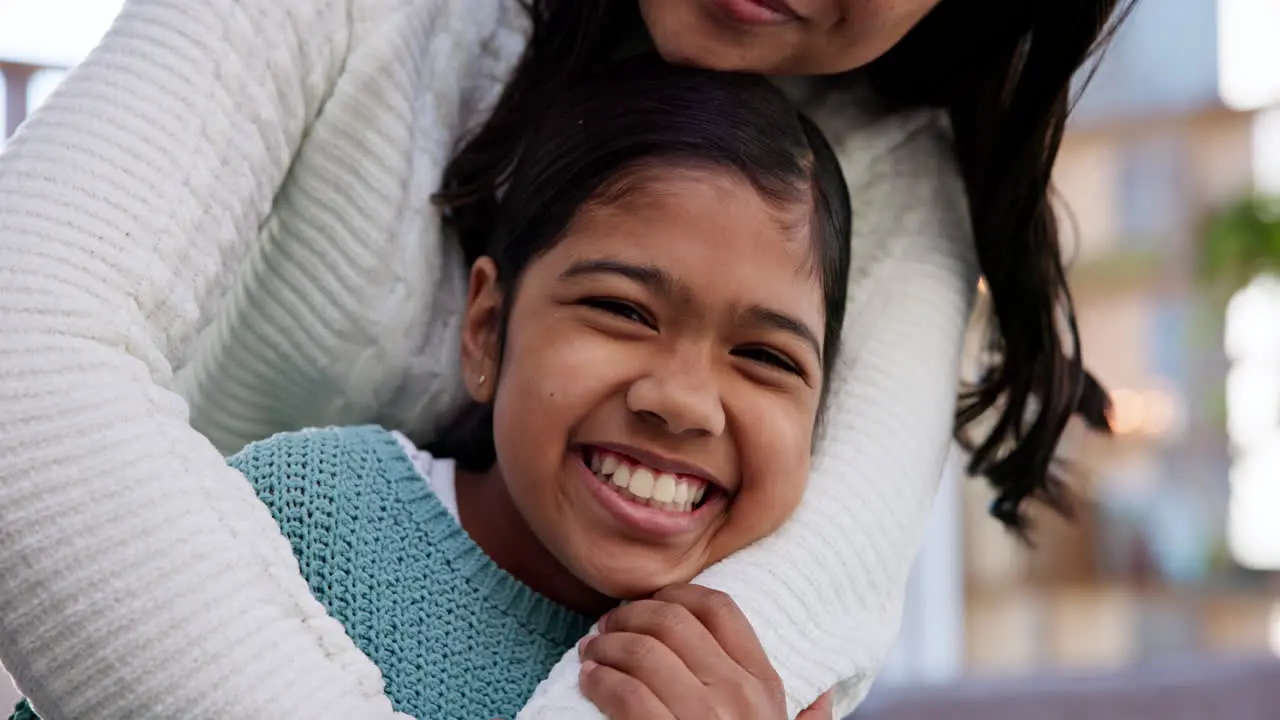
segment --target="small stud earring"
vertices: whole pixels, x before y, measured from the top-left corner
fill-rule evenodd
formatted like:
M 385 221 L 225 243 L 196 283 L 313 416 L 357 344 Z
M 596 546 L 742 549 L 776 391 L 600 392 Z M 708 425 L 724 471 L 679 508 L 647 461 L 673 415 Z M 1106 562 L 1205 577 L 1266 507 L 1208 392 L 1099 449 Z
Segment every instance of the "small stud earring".
M 482 385 L 484 385 L 487 379 L 487 376 L 483 374 L 479 376 L 477 380 L 477 384 Z

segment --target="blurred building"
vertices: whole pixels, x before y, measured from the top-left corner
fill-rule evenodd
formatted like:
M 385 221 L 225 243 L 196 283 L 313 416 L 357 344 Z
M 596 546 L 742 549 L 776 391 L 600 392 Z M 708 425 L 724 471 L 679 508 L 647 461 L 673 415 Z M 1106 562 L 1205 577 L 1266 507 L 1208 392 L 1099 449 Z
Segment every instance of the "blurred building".
M 1280 4 L 1270 0 L 1145 0 L 1122 29 L 1078 105 L 1054 175 L 1085 363 L 1114 394 L 1115 438 L 1102 439 L 1072 428 L 1065 450 L 1079 497 L 1075 523 L 1042 518 L 1033 554 L 1015 545 L 984 515 L 988 494 L 971 482 L 963 494 L 966 549 L 965 671 L 984 673 L 1024 673 L 1056 668 L 1108 668 L 1191 655 L 1266 653 L 1278 630 L 1277 588 L 1264 573 L 1280 555 L 1280 492 L 1255 492 L 1242 502 L 1238 442 L 1227 435 L 1228 414 L 1240 407 L 1239 391 L 1229 399 L 1225 380 L 1230 366 L 1223 350 L 1224 302 L 1201 281 L 1200 251 L 1207 214 L 1258 189 L 1275 191 L 1280 165 L 1280 111 L 1270 108 L 1280 100 Z M 1275 409 L 1261 433 L 1280 445 L 1280 366 L 1270 365 L 1274 384 L 1253 382 L 1243 391 L 1254 404 Z M 1280 333 L 1280 314 L 1259 313 L 1252 336 L 1271 327 Z M 1280 484 L 1280 464 L 1259 471 L 1269 483 Z

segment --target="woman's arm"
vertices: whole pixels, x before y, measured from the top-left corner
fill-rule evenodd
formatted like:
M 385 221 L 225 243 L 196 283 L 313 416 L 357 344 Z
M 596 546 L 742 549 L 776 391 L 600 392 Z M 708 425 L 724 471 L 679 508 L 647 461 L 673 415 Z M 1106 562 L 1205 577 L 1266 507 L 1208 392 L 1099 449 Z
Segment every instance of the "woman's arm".
M 0 558 L 0 659 L 44 717 L 392 717 L 379 674 L 309 594 L 288 545 L 250 487 L 187 422 L 187 408 L 168 387 L 193 339 L 207 323 L 271 211 L 273 198 L 307 129 L 344 64 L 351 0 L 133 0 L 99 47 L 9 144 L 0 158 Z
M 785 685 L 789 714 L 793 717 L 831 687 L 837 687 L 836 710 L 846 714 L 860 701 L 896 637 L 906 580 L 920 541 L 949 446 L 953 422 L 960 354 L 977 276 L 963 189 L 951 155 L 947 131 L 936 115 L 922 114 L 891 118 L 856 133 L 842 152 L 854 207 L 853 267 L 843 351 L 833 374 L 825 432 L 806 497 L 790 522 L 774 535 L 707 570 L 695 582 L 729 593 L 746 614 Z M 578 661 L 576 649 L 564 657 L 518 717 L 525 719 L 600 717 L 577 692 Z

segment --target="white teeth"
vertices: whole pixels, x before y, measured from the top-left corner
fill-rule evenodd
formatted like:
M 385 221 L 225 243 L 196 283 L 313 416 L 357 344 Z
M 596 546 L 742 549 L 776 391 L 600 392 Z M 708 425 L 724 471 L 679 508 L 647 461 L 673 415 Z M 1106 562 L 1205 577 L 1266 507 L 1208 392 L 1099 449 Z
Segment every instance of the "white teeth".
M 652 498 L 654 489 L 655 479 L 653 473 L 649 470 L 640 466 L 632 472 L 630 482 L 628 488 L 632 494 L 639 498 L 646 499 Z
M 663 473 L 657 477 L 653 490 L 653 499 L 660 503 L 670 503 L 674 501 L 676 494 L 676 483 L 674 475 Z
M 674 512 L 691 512 L 704 496 L 707 489 L 706 483 L 683 479 L 671 473 L 660 473 L 643 466 L 632 466 L 611 453 L 594 451 L 589 458 L 589 466 L 605 482 L 628 491 L 625 495 L 638 504 Z
M 612 455 L 606 455 L 598 472 L 605 475 L 610 475 L 619 467 L 620 463 L 616 457 Z
M 674 495 L 672 502 L 678 505 L 684 506 L 689 501 L 690 497 L 689 485 L 685 482 L 681 481 L 675 484 Z

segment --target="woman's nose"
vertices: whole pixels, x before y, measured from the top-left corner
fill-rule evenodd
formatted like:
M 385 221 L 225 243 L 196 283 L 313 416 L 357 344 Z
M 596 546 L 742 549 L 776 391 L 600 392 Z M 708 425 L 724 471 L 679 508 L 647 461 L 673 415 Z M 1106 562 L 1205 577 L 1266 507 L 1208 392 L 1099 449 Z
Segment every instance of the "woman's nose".
M 683 435 L 691 434 L 717 436 L 724 432 L 726 420 L 717 380 L 707 361 L 687 356 L 673 357 L 634 382 L 628 390 L 627 403 L 630 410 L 672 434 Z

